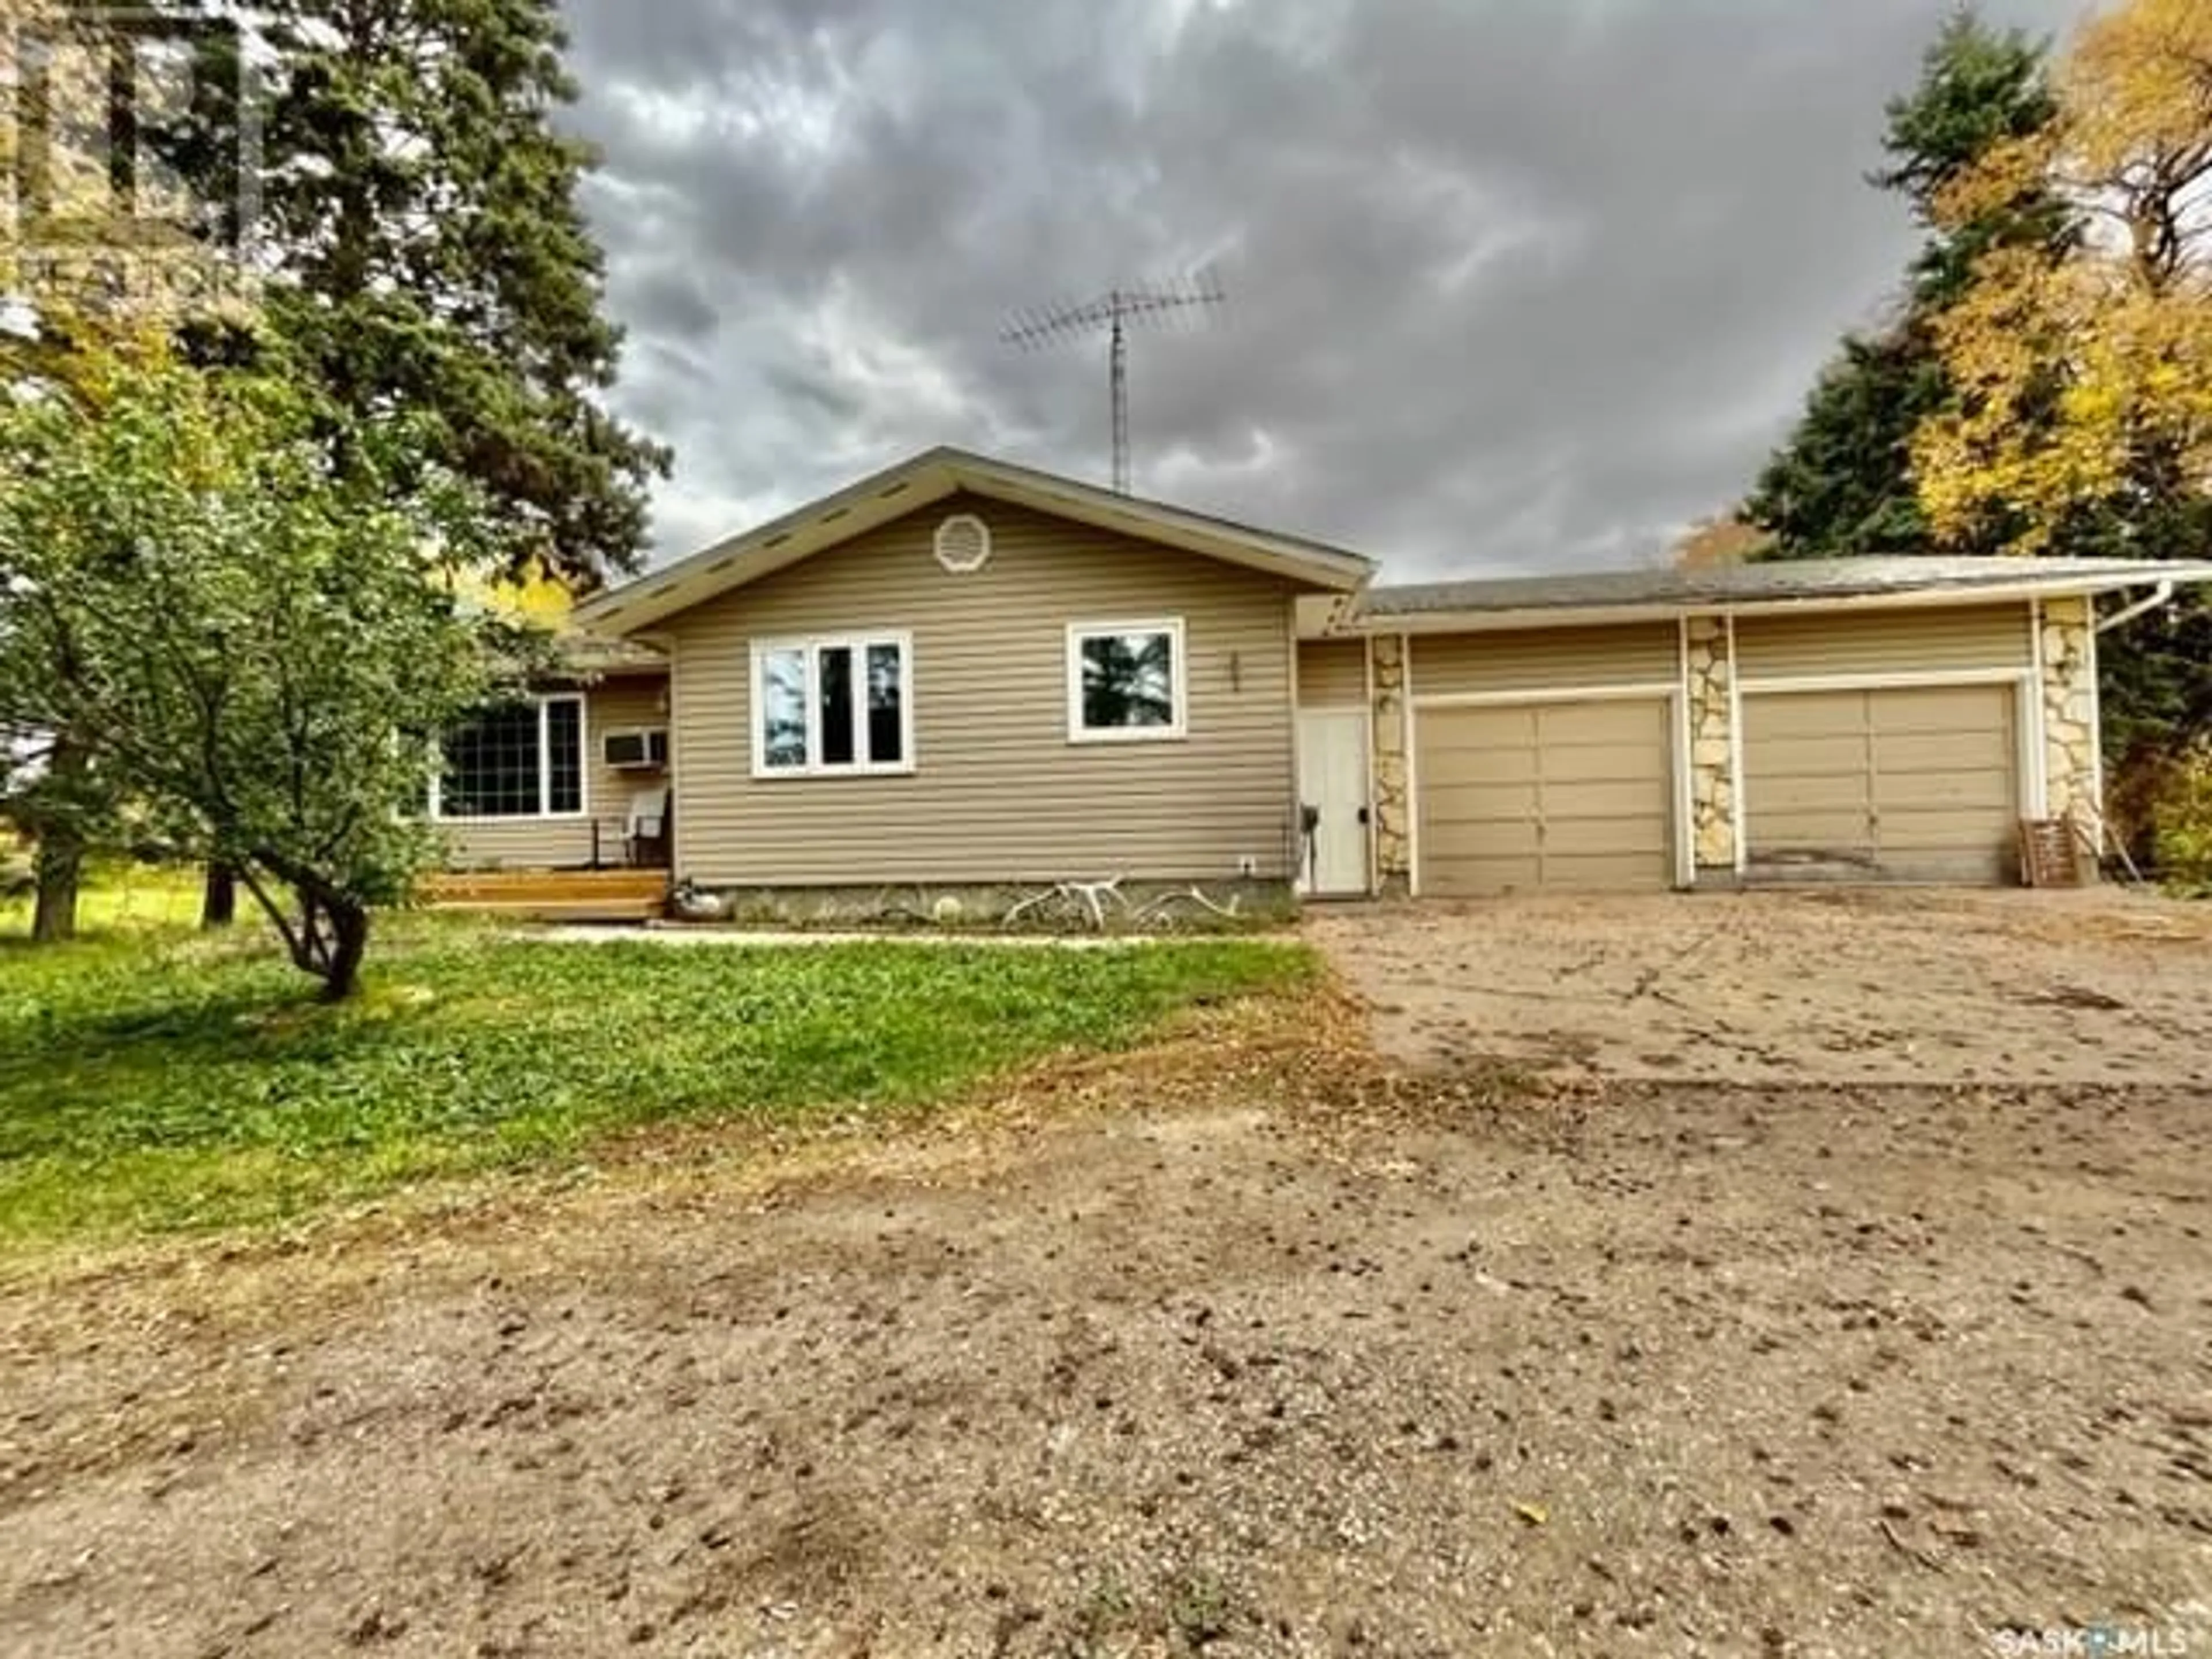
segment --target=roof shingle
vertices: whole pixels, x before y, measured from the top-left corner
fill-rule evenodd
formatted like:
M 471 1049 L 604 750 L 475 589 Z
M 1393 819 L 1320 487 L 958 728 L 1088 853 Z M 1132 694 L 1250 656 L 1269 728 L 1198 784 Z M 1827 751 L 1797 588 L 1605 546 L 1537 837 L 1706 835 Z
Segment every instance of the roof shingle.
M 1667 567 L 1553 576 L 1504 578 L 1377 586 L 1369 589 L 1355 614 L 1363 617 L 1676 607 L 1832 599 L 2035 586 L 2090 588 L 2212 578 L 2212 566 L 2144 561 L 2094 559 L 1913 556 L 1765 562 L 1692 569 Z

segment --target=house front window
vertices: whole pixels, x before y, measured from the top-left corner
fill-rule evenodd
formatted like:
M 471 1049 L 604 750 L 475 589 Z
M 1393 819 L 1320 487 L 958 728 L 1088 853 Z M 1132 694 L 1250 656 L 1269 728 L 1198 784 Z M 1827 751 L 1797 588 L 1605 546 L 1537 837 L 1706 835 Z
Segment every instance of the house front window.
M 584 717 L 581 696 L 552 695 L 484 711 L 449 736 L 442 746 L 443 766 L 431 792 L 431 814 L 440 820 L 464 820 L 580 817 L 584 811 Z
M 910 675 L 911 641 L 905 634 L 761 641 L 753 646 L 753 774 L 763 777 L 901 774 L 914 770 Z
M 1071 624 L 1067 641 L 1068 720 L 1071 742 L 1098 742 L 1180 738 L 1186 734 L 1185 647 L 1182 621 L 1176 618 L 1140 622 Z

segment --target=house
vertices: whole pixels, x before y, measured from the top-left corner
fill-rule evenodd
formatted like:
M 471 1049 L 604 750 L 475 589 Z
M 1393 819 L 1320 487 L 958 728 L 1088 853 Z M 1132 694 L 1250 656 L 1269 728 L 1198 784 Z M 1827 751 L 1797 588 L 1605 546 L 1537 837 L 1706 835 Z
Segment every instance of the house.
M 2021 821 L 2069 816 L 2098 832 L 2097 633 L 2130 592 L 2212 579 L 2212 564 L 1935 557 L 1739 566 L 1389 586 L 1361 556 L 951 449 L 936 449 L 588 602 L 574 678 L 462 734 L 437 811 L 462 868 L 556 869 L 644 863 L 772 915 L 859 916 L 892 907 L 988 916 L 1042 885 L 1119 878 L 1125 892 L 1193 890 L 1250 908 L 1301 894 L 1470 897 L 1533 890 L 1656 890 L 1805 878 L 1992 882 L 2016 879 Z

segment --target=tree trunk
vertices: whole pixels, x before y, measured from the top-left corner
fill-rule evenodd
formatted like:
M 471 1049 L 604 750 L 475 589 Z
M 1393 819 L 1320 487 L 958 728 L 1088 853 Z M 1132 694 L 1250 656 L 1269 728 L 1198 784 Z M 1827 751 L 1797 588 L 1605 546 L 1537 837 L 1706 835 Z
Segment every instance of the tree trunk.
M 288 859 L 266 851 L 234 867 L 240 879 L 284 939 L 290 958 L 298 969 L 324 981 L 319 1000 L 325 1003 L 343 1002 L 358 988 L 360 968 L 370 938 L 371 914 L 368 906 L 354 897 L 332 890 L 320 877 Z M 300 908 L 296 920 L 256 871 L 264 871 L 288 889 Z
M 351 900 L 329 900 L 323 908 L 331 931 L 322 1000 L 332 1004 L 347 1000 L 357 989 L 360 967 L 368 945 L 371 918 L 367 908 Z
M 218 929 L 229 927 L 235 921 L 237 901 L 237 877 L 234 866 L 217 861 L 208 866 L 204 879 L 201 926 L 204 929 Z
M 43 944 L 58 943 L 76 938 L 79 893 L 86 848 L 77 811 L 87 763 L 81 748 L 64 737 L 55 742 L 48 760 L 49 774 L 41 788 L 53 792 L 44 810 L 34 810 L 29 824 L 39 842 L 34 869 L 37 890 L 33 930 L 33 941 Z
M 33 929 L 33 940 L 43 944 L 60 943 L 76 938 L 77 905 L 84 854 L 82 841 L 74 834 L 50 825 L 40 836 L 35 866 L 36 896 Z

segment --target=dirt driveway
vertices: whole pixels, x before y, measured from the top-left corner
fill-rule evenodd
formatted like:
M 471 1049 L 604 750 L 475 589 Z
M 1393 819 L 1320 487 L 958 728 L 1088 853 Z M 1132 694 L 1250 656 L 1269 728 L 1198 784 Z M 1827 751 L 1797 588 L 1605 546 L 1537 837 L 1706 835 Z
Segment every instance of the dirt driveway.
M 455 1195 L 264 1243 L 165 1249 L 130 1261 L 41 1267 L 0 1285 L 0 1653 L 46 1656 L 1464 1654 L 1992 1655 L 2002 1633 L 2113 1626 L 2212 1644 L 2212 1151 L 2204 1090 L 2174 1079 L 2098 1085 L 1820 1083 L 1838 1052 L 1813 1043 L 1802 1079 L 1649 1083 L 1604 1076 L 1608 1054 L 1653 1048 L 1593 1014 L 1573 1028 L 1607 1042 L 1546 1085 L 1502 1092 L 1486 1066 L 1392 1067 L 1362 1049 L 1363 1012 L 1328 997 L 1212 1012 L 1155 1052 L 1033 1075 L 933 1130 L 769 1153 L 704 1135 L 636 1145 L 585 1182 Z M 1985 927 L 1989 955 L 2139 1006 L 2207 971 L 2203 943 L 2045 941 L 2047 911 Z M 1357 947 L 1323 928 L 1357 973 L 1374 972 L 1395 919 L 1378 914 Z M 1551 1042 L 1553 1016 L 1523 1014 L 1505 1042 Z
M 2074 893 L 1911 890 L 1529 899 L 1480 904 L 1366 907 L 1322 913 L 1310 930 L 1358 989 L 1377 1005 L 1379 1040 L 1393 1056 L 1414 1065 L 1502 1063 L 1542 1072 L 1629 1079 L 1753 1082 L 2212 1083 L 2212 909 L 2106 889 Z

